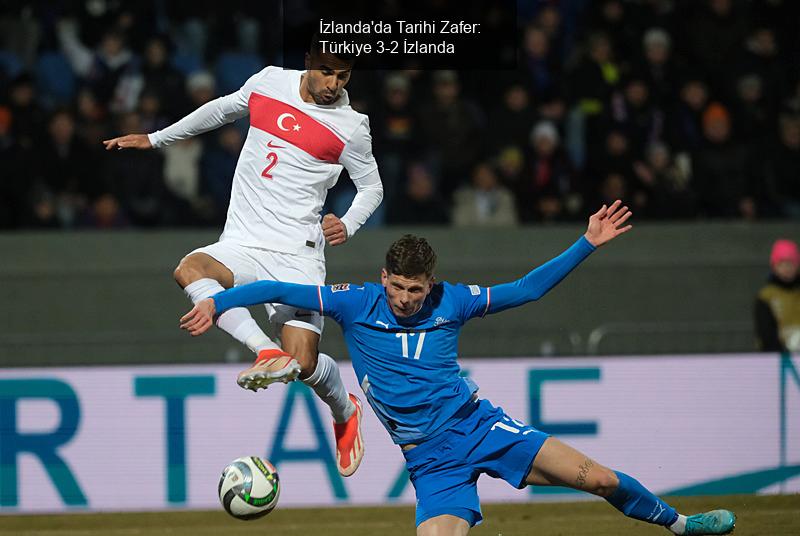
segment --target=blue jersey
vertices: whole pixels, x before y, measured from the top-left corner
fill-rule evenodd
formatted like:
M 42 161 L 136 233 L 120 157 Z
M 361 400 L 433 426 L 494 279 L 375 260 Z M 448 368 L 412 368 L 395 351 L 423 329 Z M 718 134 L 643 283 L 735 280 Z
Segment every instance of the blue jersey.
M 488 287 L 446 283 L 436 283 L 418 312 L 411 317 L 399 318 L 392 312 L 383 286 L 374 283 L 313 286 L 264 281 L 230 289 L 214 296 L 217 312 L 221 313 L 231 308 L 259 303 L 283 303 L 305 309 L 314 309 L 334 319 L 341 325 L 357 377 L 369 403 L 395 442 L 401 444 L 422 442 L 449 428 L 460 408 L 469 402 L 477 387 L 471 380 L 461 377 L 457 357 L 457 346 L 460 329 L 467 320 L 536 300 L 554 286 L 595 249 L 583 236 L 564 253 L 514 282 Z

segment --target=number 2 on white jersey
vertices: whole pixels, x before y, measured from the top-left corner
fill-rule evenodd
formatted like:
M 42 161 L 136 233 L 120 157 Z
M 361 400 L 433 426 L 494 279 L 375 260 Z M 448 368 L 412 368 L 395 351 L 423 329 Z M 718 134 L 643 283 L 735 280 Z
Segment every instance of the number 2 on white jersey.
M 402 355 L 405 359 L 409 357 L 409 349 L 408 336 L 414 337 L 417 333 L 410 333 L 402 332 L 400 333 L 396 333 L 396 338 L 401 338 L 402 351 Z M 425 331 L 418 332 L 419 336 L 413 359 L 418 360 L 420 357 L 422 350 L 426 333 Z
M 266 168 L 262 171 L 261 176 L 267 179 L 272 180 L 274 176 L 268 172 L 277 165 L 278 161 L 278 156 L 275 152 L 271 152 L 267 154 L 266 159 L 268 160 L 268 164 Z

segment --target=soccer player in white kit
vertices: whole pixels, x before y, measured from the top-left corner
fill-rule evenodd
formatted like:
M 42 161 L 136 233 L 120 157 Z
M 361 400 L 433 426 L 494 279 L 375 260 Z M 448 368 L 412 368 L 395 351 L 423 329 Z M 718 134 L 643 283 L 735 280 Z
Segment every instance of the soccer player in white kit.
M 316 38 L 305 58 L 305 72 L 270 66 L 252 76 L 238 91 L 209 102 L 171 126 L 151 134 L 131 134 L 103 142 L 107 149 L 155 149 L 211 130 L 250 114 L 250 127 L 235 170 L 226 224 L 218 242 L 195 250 L 181 260 L 173 275 L 194 304 L 230 287 L 264 279 L 315 285 L 325 285 L 324 244 L 339 245 L 351 238 L 382 201 L 383 192 L 376 162 L 372 154 L 368 117 L 351 109 L 345 86 L 350 78 L 354 58 L 323 53 Z M 359 399 L 345 390 L 335 360 L 317 350 L 324 319 L 317 312 L 269 303 L 266 307 L 270 322 L 280 334 L 281 348 L 262 331 L 246 308 L 236 308 L 219 315 L 215 324 L 258 354 L 254 365 L 238 375 L 238 385 L 255 391 L 279 380 L 286 383 L 300 377 L 332 410 L 336 440 L 338 470 L 344 477 L 354 473 L 364 455 L 360 427 L 362 410 Z M 336 183 L 342 168 L 346 168 L 358 191 L 348 211 L 341 219 L 329 213 L 320 222 L 320 215 L 328 190 Z

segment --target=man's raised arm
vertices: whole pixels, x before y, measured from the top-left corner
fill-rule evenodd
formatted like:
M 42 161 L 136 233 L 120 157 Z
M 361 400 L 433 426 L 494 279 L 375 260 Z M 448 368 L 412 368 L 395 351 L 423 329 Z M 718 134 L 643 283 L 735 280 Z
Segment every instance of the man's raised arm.
M 258 73 L 249 79 L 238 91 L 210 101 L 175 123 L 163 129 L 150 134 L 130 134 L 103 141 L 106 150 L 131 148 L 134 149 L 146 149 L 163 147 L 192 137 L 214 129 L 246 116 L 249 112 L 248 104 L 250 91 L 248 85 Z
M 535 269 L 520 279 L 513 282 L 497 285 L 487 289 L 487 301 L 484 311 L 488 313 L 495 313 L 539 299 L 554 287 L 598 247 L 631 229 L 632 225 L 622 226 L 632 214 L 626 205 L 620 208 L 621 201 L 617 200 L 609 208 L 605 205 L 597 212 L 590 217 L 586 233 L 568 249 L 561 254 Z

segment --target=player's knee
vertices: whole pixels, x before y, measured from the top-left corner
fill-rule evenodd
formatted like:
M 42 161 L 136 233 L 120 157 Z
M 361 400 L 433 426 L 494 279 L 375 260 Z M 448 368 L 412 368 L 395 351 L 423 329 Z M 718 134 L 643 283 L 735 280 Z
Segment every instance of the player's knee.
M 202 272 L 194 260 L 189 257 L 184 257 L 175 269 L 173 275 L 176 282 L 183 288 L 184 288 L 193 282 L 202 278 Z
M 608 497 L 615 492 L 619 484 L 619 480 L 616 474 L 608 468 L 602 467 L 597 470 L 593 476 L 591 483 L 593 489 L 589 490 L 592 493 L 602 497 Z

